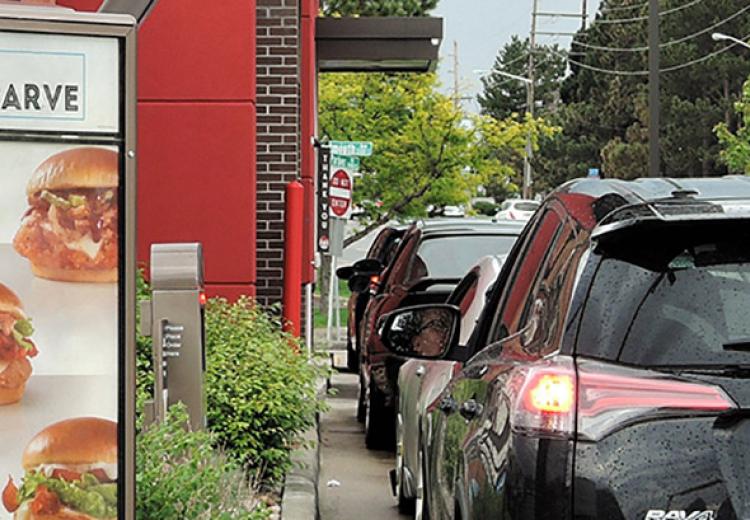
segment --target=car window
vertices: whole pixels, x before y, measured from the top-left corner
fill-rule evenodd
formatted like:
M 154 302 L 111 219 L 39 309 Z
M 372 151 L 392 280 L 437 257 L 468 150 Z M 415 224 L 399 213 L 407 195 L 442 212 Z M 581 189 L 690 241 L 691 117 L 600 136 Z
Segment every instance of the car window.
M 521 339 L 523 348 L 531 355 L 540 356 L 548 355 L 558 349 L 563 332 L 572 293 L 578 273 L 579 260 L 586 246 L 580 241 L 575 227 L 569 219 L 559 234 L 536 283 L 531 298 L 527 301 L 520 327 L 524 332 Z
M 500 208 L 501 211 L 504 211 L 510 208 L 511 206 L 511 202 L 507 201 L 506 201 L 504 202 L 503 202 Z
M 504 291 L 503 301 L 491 338 L 491 342 L 497 342 L 509 335 L 514 334 L 520 330 L 524 313 L 531 303 L 533 285 L 544 263 L 550 245 L 553 241 L 561 226 L 562 222 L 560 217 L 555 210 L 549 208 L 538 222 L 524 249 L 517 258 L 509 282 Z
M 460 279 L 481 257 L 508 254 L 517 237 L 505 235 L 487 235 L 471 234 L 469 235 L 456 235 L 427 238 L 420 244 L 412 264 L 408 280 L 413 281 L 425 278 L 442 279 Z
M 599 244 L 600 262 L 590 288 L 582 319 L 576 350 L 581 354 L 640 366 L 729 365 L 750 363 L 750 353 L 742 350 L 742 344 L 750 341 L 750 246 L 750 235 L 745 226 L 722 223 L 685 226 L 681 229 L 641 230 L 636 236 L 619 239 L 614 244 Z
M 532 212 L 536 211 L 540 205 L 539 203 L 531 202 L 518 202 L 514 205 L 514 209 L 521 211 L 525 211 Z

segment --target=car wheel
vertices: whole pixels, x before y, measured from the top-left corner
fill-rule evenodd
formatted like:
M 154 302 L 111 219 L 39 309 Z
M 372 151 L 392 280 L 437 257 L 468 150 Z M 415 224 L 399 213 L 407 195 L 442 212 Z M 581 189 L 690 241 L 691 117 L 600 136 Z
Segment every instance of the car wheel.
M 418 467 L 419 481 L 417 484 L 417 495 L 415 503 L 415 507 L 414 516 L 415 520 L 430 520 L 430 516 L 428 507 L 427 492 L 427 484 L 426 469 L 424 463 L 424 454 L 421 445 L 418 454 Z
M 347 339 L 347 367 L 349 371 L 353 373 L 357 373 L 359 369 L 359 356 L 358 352 L 354 350 L 354 343 L 350 335 Z
M 374 387 L 371 381 L 366 401 L 365 426 L 365 443 L 367 448 L 373 450 L 378 450 L 387 449 L 393 445 L 393 413 L 385 405 L 385 397 Z
M 399 414 L 396 420 L 396 481 L 398 496 L 397 495 L 399 513 L 407 514 L 411 514 L 415 512 L 415 505 L 416 499 L 413 497 L 406 497 L 404 493 L 404 455 L 403 423 Z
M 359 423 L 365 423 L 366 409 L 365 402 L 366 394 L 362 377 L 360 373 L 359 382 L 359 392 L 356 417 Z

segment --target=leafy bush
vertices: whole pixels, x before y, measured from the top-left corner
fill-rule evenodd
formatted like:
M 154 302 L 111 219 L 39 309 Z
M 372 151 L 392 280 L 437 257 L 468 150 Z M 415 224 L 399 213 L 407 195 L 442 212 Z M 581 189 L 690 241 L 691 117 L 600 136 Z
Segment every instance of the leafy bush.
M 136 515 L 138 519 L 179 520 L 183 519 L 210 520 L 259 520 L 268 518 L 268 509 L 255 498 L 255 489 L 250 485 L 242 468 L 226 457 L 214 451 L 212 435 L 204 432 L 192 432 L 187 430 L 188 415 L 184 407 L 176 406 L 171 409 L 167 420 L 164 424 L 151 426 L 140 433 L 137 444 L 136 475 L 137 496 Z
M 209 428 L 216 434 L 218 443 L 242 464 L 261 469 L 264 478 L 280 480 L 290 466 L 290 450 L 294 448 L 302 433 L 314 425 L 316 415 L 324 406 L 317 396 L 316 382 L 322 371 L 310 362 L 307 356 L 298 352 L 299 346 L 292 337 L 281 332 L 280 324 L 249 299 L 242 299 L 233 305 L 222 299 L 215 299 L 209 302 L 206 314 L 208 367 L 206 377 Z
M 154 374 L 153 369 L 153 358 L 151 338 L 145 337 L 138 333 L 136 337 L 136 400 L 140 423 L 140 412 L 143 408 L 145 401 L 153 397 Z M 139 270 L 137 276 L 137 289 L 136 293 L 138 302 L 151 299 L 151 293 L 150 288 L 144 277 L 143 270 Z M 140 324 L 140 305 L 136 306 L 137 318 L 137 323 Z
M 482 215 L 493 216 L 497 213 L 498 209 L 498 205 L 494 203 L 487 201 L 478 201 L 473 204 L 473 209 L 477 212 Z

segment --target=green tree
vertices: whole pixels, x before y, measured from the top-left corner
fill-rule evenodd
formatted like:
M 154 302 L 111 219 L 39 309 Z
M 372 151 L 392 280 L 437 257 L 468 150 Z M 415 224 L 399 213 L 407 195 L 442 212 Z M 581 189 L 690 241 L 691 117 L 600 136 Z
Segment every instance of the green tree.
M 631 178 L 648 175 L 648 69 L 646 4 L 623 0 L 603 0 L 596 22 L 576 36 L 572 49 L 571 74 L 563 83 L 561 98 L 565 106 L 550 119 L 564 129 L 554 140 L 542 140 L 540 156 L 535 165 L 537 178 L 542 185 L 553 186 L 559 181 L 585 174 L 587 168 L 598 165 L 608 177 Z M 737 118 L 732 109 L 750 70 L 746 49 L 712 41 L 711 27 L 720 27 L 723 32 L 744 36 L 750 33 L 750 14 L 746 0 L 721 0 L 687 4 L 681 0 L 661 1 L 662 67 L 662 121 L 661 128 L 662 174 L 674 177 L 720 175 L 727 171 L 720 159 L 721 146 L 713 130 L 722 121 L 731 132 L 737 128 Z
M 500 121 L 516 113 L 523 113 L 527 111 L 527 87 L 523 82 L 500 74 L 504 72 L 524 77 L 528 77 L 529 54 L 530 46 L 528 38 L 523 40 L 515 36 L 499 51 L 492 69 L 488 75 L 482 78 L 483 92 L 477 97 L 483 113 L 494 117 Z M 557 45 L 549 46 L 541 45 L 535 50 L 536 64 L 536 99 L 541 102 L 541 107 L 536 111 L 542 114 L 553 111 L 558 101 L 560 87 L 567 68 L 564 50 Z
M 436 7 L 438 0 L 323 0 L 322 5 L 323 13 L 327 16 L 351 16 L 355 15 L 366 16 L 426 16 L 430 11 Z
M 322 76 L 319 88 L 320 117 L 319 122 L 321 135 L 330 139 L 373 141 L 375 150 L 374 156 L 362 159 L 362 176 L 355 181 L 354 200 L 365 209 L 364 229 L 346 240 L 350 243 L 364 236 L 371 230 L 392 219 L 427 216 L 426 208 L 429 204 L 440 206 L 458 204 L 466 200 L 473 179 L 467 169 L 472 163 L 472 149 L 473 129 L 463 124 L 464 114 L 453 103 L 451 99 L 437 91 L 437 77 L 432 74 L 335 74 Z
M 733 132 L 726 123 L 721 123 L 717 125 L 716 132 L 721 143 L 724 148 L 721 153 L 721 159 L 728 167 L 732 173 L 738 173 L 750 175 L 750 125 L 750 90 L 750 81 L 747 81 L 744 86 L 742 99 L 735 104 L 735 108 L 738 114 L 740 119 L 737 130 Z

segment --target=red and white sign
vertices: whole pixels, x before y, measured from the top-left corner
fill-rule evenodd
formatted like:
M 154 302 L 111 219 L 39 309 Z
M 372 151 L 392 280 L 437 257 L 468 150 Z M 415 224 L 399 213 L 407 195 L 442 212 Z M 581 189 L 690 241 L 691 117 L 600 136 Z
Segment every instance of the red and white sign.
M 337 169 L 331 177 L 329 196 L 330 209 L 335 217 L 343 219 L 348 219 L 352 212 L 352 202 L 353 176 L 348 170 L 342 169 Z

